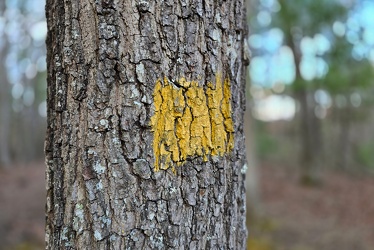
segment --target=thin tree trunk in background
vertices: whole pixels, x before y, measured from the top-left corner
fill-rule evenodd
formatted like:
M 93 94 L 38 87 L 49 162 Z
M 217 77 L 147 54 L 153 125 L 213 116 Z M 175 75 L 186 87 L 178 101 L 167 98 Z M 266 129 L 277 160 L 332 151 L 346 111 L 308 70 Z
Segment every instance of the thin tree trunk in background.
M 301 157 L 302 171 L 302 177 L 301 181 L 305 184 L 312 185 L 319 184 L 320 180 L 320 176 L 322 152 L 321 126 L 320 122 L 316 116 L 314 112 L 314 106 L 311 100 L 308 100 L 310 94 L 306 88 L 302 88 L 298 93 L 298 98 L 300 105 L 300 113 L 301 119 L 300 124 L 302 151 Z
M 309 128 L 310 124 L 309 113 L 310 111 L 308 107 L 308 99 L 307 94 L 308 94 L 304 87 L 299 91 L 298 96 L 298 98 L 300 105 L 301 124 L 300 129 L 301 127 L 302 148 L 303 148 L 301 156 L 301 162 L 304 172 L 303 170 L 303 175 L 308 176 L 311 174 L 313 157 L 312 152 L 313 152 L 311 146 L 312 146 L 310 134 L 309 136 Z
M 300 113 L 300 135 L 301 143 L 300 141 L 301 149 L 300 157 L 301 177 L 301 181 L 306 184 L 314 185 L 320 182 L 320 164 L 322 152 L 322 138 L 320 121 L 318 121 L 314 113 L 314 106 L 310 100 L 308 100 L 310 93 L 308 87 L 302 79 L 301 73 L 299 67 L 301 59 L 301 52 L 296 44 L 299 41 L 294 41 L 294 39 L 290 33 L 286 33 L 286 43 L 292 50 L 294 55 L 296 79 L 294 92 L 295 98 L 299 101 L 300 107 L 299 113 Z
M 132 1 L 46 0 L 48 30 L 47 43 L 48 89 L 47 99 L 48 123 L 45 151 L 47 167 L 47 206 L 46 239 L 47 249 L 245 249 L 246 234 L 245 221 L 245 194 L 244 181 L 245 149 L 243 131 L 243 116 L 245 101 L 245 74 L 243 41 L 246 35 L 244 6 L 242 0 L 226 1 Z
M 1 63 L 0 66 L 0 76 L 2 76 L 0 80 L 0 89 L 1 87 L 0 96 L 0 125 L 1 123 L 0 130 L 0 168 L 4 166 L 10 166 L 11 160 L 9 149 L 9 141 L 10 125 L 11 111 L 12 113 L 10 102 L 11 104 L 10 95 L 11 95 L 10 90 L 10 85 L 7 79 L 5 64 Z M 8 45 L 5 45 L 0 52 L 0 61 L 4 61 Z M 4 12 L 0 7 L 0 13 Z M 7 44 L 7 41 L 4 42 Z
M 0 167 L 5 167 L 9 166 L 11 162 L 9 148 L 9 141 L 10 123 L 11 111 L 9 103 L 9 97 L 8 97 L 10 93 L 9 89 L 8 82 L 4 81 L 3 80 L 1 85 L 0 104 L 0 125 L 1 123 L 0 130 Z
M 245 186 L 246 186 L 246 196 L 247 218 L 249 218 L 261 215 L 261 209 L 260 188 L 259 181 L 260 181 L 257 158 L 256 149 L 255 126 L 255 122 L 251 112 L 251 107 L 249 99 L 248 101 L 248 96 L 250 85 L 247 74 L 247 82 L 246 89 L 247 97 L 246 110 L 244 113 L 244 128 L 246 151 L 247 166 Z M 249 11 L 251 5 L 253 7 L 256 3 L 251 0 L 245 0 L 246 7 Z M 251 222 L 247 221 L 247 226 L 249 227 Z M 247 52 L 250 53 L 250 51 Z
M 247 105 L 247 108 L 244 114 L 244 130 L 246 145 L 247 168 L 246 181 L 246 188 L 247 208 L 249 217 L 258 216 L 261 212 L 260 190 L 259 179 L 260 181 L 259 175 L 255 144 L 255 128 L 254 130 L 255 123 L 253 119 L 249 105 Z
M 339 120 L 339 136 L 337 148 L 339 150 L 336 152 L 337 158 L 337 166 L 339 169 L 350 170 L 349 167 L 350 157 L 351 153 L 350 132 L 352 116 L 352 110 L 349 102 L 346 107 L 339 110 L 338 111 L 339 117 L 338 122 Z

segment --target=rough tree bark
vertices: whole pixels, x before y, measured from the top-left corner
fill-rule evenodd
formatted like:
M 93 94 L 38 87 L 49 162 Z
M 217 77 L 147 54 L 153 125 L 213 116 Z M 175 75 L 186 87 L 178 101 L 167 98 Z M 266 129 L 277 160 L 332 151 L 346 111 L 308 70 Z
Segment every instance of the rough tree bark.
M 45 149 L 47 169 L 46 243 L 48 249 L 244 249 L 246 236 L 245 221 L 245 196 L 244 179 L 245 151 L 243 135 L 243 113 L 245 106 L 245 90 L 244 64 L 248 62 L 243 45 L 245 34 L 245 12 L 242 0 L 224 1 L 202 0 L 147 1 L 113 0 L 47 0 L 46 9 L 48 27 L 47 44 L 48 88 L 48 125 Z

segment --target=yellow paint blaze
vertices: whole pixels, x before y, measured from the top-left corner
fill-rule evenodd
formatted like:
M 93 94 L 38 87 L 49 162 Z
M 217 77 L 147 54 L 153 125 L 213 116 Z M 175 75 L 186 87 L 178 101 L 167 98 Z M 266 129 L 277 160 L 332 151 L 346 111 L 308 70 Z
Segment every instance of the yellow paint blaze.
M 221 74 L 217 74 L 215 84 L 208 82 L 206 92 L 204 88 L 199 86 L 197 81 L 188 81 L 184 78 L 180 78 L 178 82 L 179 88 L 168 81 L 166 77 L 162 80 L 157 81 L 153 93 L 155 113 L 151 119 L 151 124 L 154 135 L 153 148 L 155 161 L 154 171 L 171 167 L 174 172 L 176 167 L 180 165 L 187 160 L 188 157 L 201 156 L 207 161 L 209 155 L 222 156 L 233 149 L 234 141 L 234 130 L 231 112 L 231 94 L 230 81 L 226 78 L 223 83 Z

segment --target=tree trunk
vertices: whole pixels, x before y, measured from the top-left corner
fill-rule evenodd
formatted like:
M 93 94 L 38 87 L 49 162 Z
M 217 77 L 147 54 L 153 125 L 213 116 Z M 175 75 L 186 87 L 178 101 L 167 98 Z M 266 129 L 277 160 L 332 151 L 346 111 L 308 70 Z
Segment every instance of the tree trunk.
M 12 109 L 11 111 L 11 104 L 10 106 L 12 100 L 8 97 L 11 95 L 10 90 L 10 85 L 7 79 L 7 73 L 6 67 L 3 62 L 0 66 L 0 74 L 2 77 L 0 84 L 1 91 L 0 92 L 0 125 L 1 123 L 0 130 L 0 168 L 5 167 L 9 167 L 11 163 L 11 160 L 9 147 L 10 121 Z M 5 38 L 5 44 L 3 48 L 0 47 L 0 61 L 5 61 L 6 55 L 8 48 L 7 42 L 8 44 L 7 38 Z M 3 9 L 0 4 L 0 13 L 3 13 Z M 5 35 L 2 36 L 5 37 Z
M 321 136 L 321 126 L 320 122 L 314 113 L 314 105 L 310 99 L 311 92 L 307 88 L 303 88 L 299 90 L 299 91 L 297 96 L 300 104 L 300 122 L 301 142 L 302 146 L 301 157 L 302 172 L 301 181 L 303 184 L 310 185 L 316 185 L 320 184 L 321 180 L 320 174 L 321 168 L 322 150 L 323 146 Z
M 314 105 L 312 105 L 311 96 L 311 90 L 309 89 L 307 84 L 302 78 L 300 70 L 301 55 L 301 51 L 298 45 L 299 41 L 292 36 L 292 32 L 286 34 L 286 44 L 291 48 L 294 55 L 295 68 L 296 72 L 296 80 L 294 84 L 294 94 L 300 105 L 300 121 L 299 125 L 300 130 L 301 150 L 300 156 L 301 174 L 301 183 L 308 185 L 316 185 L 321 183 L 320 175 L 320 168 L 322 152 L 321 125 L 314 113 Z
M 260 190 L 260 174 L 258 169 L 258 165 L 256 156 L 255 139 L 255 122 L 252 116 L 249 103 L 247 105 L 247 109 L 244 114 L 244 130 L 246 145 L 247 168 L 246 177 L 246 181 L 247 217 L 256 218 L 254 217 L 260 216 L 262 211 L 261 207 Z
M 351 144 L 350 140 L 351 132 L 350 133 L 352 122 L 353 116 L 352 108 L 348 102 L 347 106 L 340 109 L 337 109 L 339 126 L 338 142 L 336 154 L 336 164 L 338 169 L 345 170 L 352 170 L 351 164 Z M 344 96 L 349 100 L 349 95 Z
M 243 114 L 245 106 L 245 83 L 243 62 L 247 63 L 242 43 L 246 35 L 243 0 L 227 1 L 191 1 L 67 0 L 47 0 L 46 6 L 48 29 L 47 44 L 48 90 L 47 96 L 48 124 L 45 149 L 47 168 L 47 206 L 46 239 L 47 249 L 244 249 L 246 236 L 245 221 L 245 195 L 244 180 L 245 150 L 243 134 Z

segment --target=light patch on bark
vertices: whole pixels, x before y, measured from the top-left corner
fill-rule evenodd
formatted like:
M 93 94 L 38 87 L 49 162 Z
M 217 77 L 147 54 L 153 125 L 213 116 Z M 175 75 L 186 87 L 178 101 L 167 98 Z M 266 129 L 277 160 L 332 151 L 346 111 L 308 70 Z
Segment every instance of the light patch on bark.
M 241 170 L 241 173 L 244 174 L 245 174 L 248 168 L 247 164 L 244 164 Z
M 96 173 L 98 174 L 102 174 L 104 173 L 106 168 L 103 166 L 98 162 L 95 162 L 97 163 L 93 166 Z
M 75 207 L 74 214 L 75 215 L 73 221 L 73 227 L 77 232 L 81 232 L 83 230 L 81 226 L 83 224 L 84 220 L 84 214 L 83 205 L 78 203 L 77 203 Z

